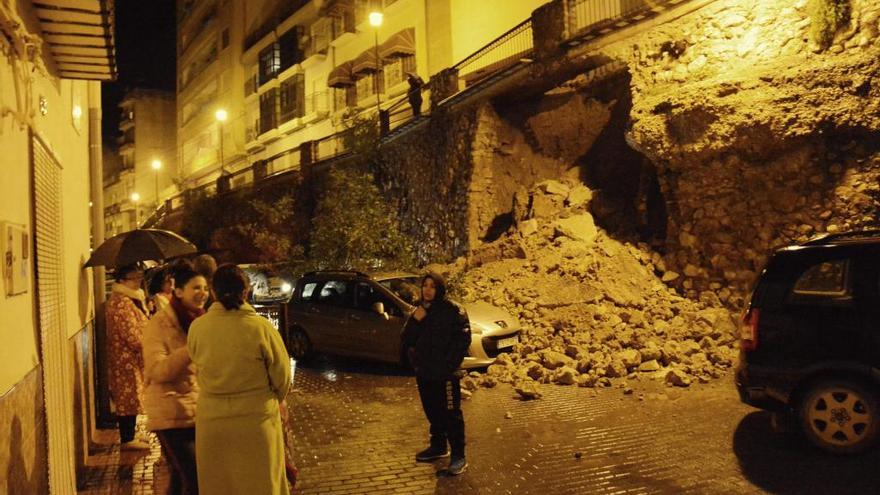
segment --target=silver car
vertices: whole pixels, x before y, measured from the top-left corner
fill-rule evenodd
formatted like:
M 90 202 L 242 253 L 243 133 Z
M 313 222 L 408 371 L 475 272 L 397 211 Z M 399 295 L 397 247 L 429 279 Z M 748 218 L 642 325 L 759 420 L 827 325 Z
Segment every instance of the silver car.
M 305 274 L 298 282 L 287 308 L 288 333 L 287 342 L 290 354 L 298 360 L 314 351 L 398 363 L 406 363 L 401 348 L 400 335 L 407 318 L 415 308 L 420 292 L 420 277 L 407 273 L 368 274 L 351 271 L 319 271 Z M 506 312 L 485 302 L 464 304 L 471 322 L 472 342 L 461 368 L 485 367 L 492 363 L 498 354 L 510 349 L 518 342 L 521 328 L 519 321 Z

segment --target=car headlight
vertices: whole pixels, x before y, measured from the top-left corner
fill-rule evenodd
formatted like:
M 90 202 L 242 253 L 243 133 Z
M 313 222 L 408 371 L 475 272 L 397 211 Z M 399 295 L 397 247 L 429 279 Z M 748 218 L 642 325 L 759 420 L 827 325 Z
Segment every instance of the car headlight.
M 281 291 L 286 293 L 291 291 L 293 289 L 292 288 L 291 284 L 287 283 L 283 283 L 281 286 Z

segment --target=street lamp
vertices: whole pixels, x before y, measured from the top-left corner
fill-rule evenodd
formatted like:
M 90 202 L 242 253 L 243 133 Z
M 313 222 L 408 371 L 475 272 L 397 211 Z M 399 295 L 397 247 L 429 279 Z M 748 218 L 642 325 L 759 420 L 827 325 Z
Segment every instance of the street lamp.
M 135 228 L 139 228 L 139 207 L 140 195 L 136 192 L 132 192 L 130 196 L 130 200 L 134 203 L 135 209 Z
M 376 63 L 377 65 L 375 82 L 377 114 L 377 121 L 381 125 L 380 91 L 379 84 L 382 67 L 381 60 L 379 56 L 378 41 L 378 31 L 383 22 L 383 14 L 380 12 L 371 12 L 368 17 L 370 25 L 374 27 L 374 43 Z
M 218 123 L 218 125 L 220 136 L 220 163 L 221 175 L 225 175 L 224 153 L 223 140 L 223 124 L 228 118 L 228 112 L 224 109 L 218 109 L 215 113 L 215 118 Z
M 159 159 L 155 159 L 151 161 L 151 166 L 155 171 L 155 200 L 158 209 L 158 206 L 160 201 L 159 194 L 159 172 L 162 167 L 162 163 Z

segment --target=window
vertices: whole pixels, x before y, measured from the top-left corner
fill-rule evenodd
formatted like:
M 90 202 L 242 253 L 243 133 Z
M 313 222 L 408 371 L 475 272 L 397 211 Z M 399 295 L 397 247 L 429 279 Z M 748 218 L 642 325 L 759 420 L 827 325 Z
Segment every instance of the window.
M 404 277 L 391 279 L 381 281 L 380 284 L 395 294 L 408 304 L 413 305 L 420 299 L 421 289 L 421 280 L 417 277 Z
M 362 74 L 356 83 L 357 89 L 357 99 L 361 100 L 377 93 L 377 87 L 380 93 L 384 87 L 383 81 L 384 79 L 382 71 L 377 73 Z
M 311 300 L 314 294 L 314 290 L 318 284 L 315 282 L 311 282 L 304 285 L 301 292 L 300 299 L 305 301 Z
M 848 287 L 848 260 L 833 260 L 820 263 L 809 268 L 803 273 L 794 285 L 793 293 L 797 295 L 832 295 L 841 296 L 846 294 Z
M 275 88 L 273 88 L 260 96 L 260 134 L 264 133 L 277 126 L 277 117 L 278 113 L 277 104 L 277 92 Z
M 353 299 L 351 291 L 351 283 L 349 282 L 334 280 L 330 280 L 325 282 L 320 291 L 315 302 L 321 304 L 340 307 L 353 307 Z
M 386 59 L 383 63 L 383 69 L 386 87 L 392 87 L 405 81 L 407 72 L 416 72 L 415 56 L 410 55 Z
M 303 36 L 304 28 L 301 26 L 294 26 L 280 37 L 279 43 L 280 63 L 280 71 L 283 71 L 292 66 L 299 63 L 303 60 L 303 53 L 300 47 L 300 40 Z
M 345 86 L 347 87 L 336 88 L 332 88 L 333 106 L 334 111 L 342 111 L 348 107 L 356 105 L 357 97 L 357 88 L 354 86 Z
M 280 70 L 280 51 L 278 43 L 273 43 L 262 50 L 259 54 L 259 84 L 262 85 L 274 78 Z
M 297 74 L 282 83 L 280 89 L 280 123 L 286 122 L 294 118 L 303 116 L 305 112 L 304 74 Z
M 357 284 L 356 296 L 357 298 L 355 306 L 359 310 L 372 312 L 374 303 L 380 302 L 383 303 L 384 309 L 389 315 L 403 317 L 401 309 L 394 302 L 378 289 L 370 284 L 361 282 Z

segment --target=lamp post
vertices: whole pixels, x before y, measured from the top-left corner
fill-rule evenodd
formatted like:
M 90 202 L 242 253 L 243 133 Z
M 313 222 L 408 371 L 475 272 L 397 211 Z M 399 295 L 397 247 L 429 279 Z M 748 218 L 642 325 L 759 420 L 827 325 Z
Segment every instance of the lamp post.
M 378 31 L 383 22 L 383 14 L 380 12 L 371 12 L 369 15 L 369 24 L 375 28 L 374 33 L 374 43 L 376 62 L 377 66 L 375 83 L 377 115 L 377 122 L 381 123 L 380 92 L 379 84 L 380 78 L 380 72 L 382 68 L 381 60 L 379 56 L 378 41 Z
M 228 112 L 224 109 L 218 109 L 215 113 L 215 118 L 218 123 L 219 132 L 220 136 L 220 165 L 221 175 L 226 175 L 224 160 L 223 131 L 223 124 L 228 118 Z
M 139 228 L 139 207 L 140 195 L 136 192 L 132 192 L 130 196 L 130 200 L 134 203 L 135 209 L 135 228 Z
M 157 209 L 160 203 L 159 192 L 159 172 L 162 167 L 162 162 L 158 159 L 153 159 L 150 166 L 154 169 L 155 173 L 155 198 Z

